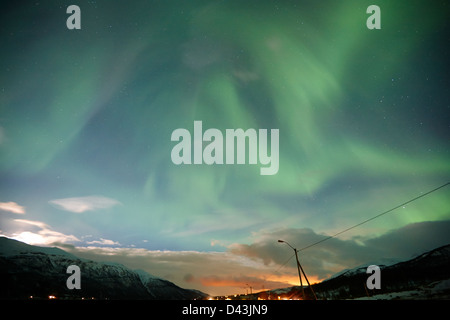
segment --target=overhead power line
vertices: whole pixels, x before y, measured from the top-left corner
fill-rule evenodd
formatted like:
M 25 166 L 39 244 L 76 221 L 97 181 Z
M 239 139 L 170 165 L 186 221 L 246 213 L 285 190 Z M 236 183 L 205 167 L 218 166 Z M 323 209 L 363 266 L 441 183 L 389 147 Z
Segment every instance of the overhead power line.
M 302 251 L 333 238 L 334 238 L 348 231 L 364 224 L 377 218 L 393 211 L 410 203 L 428 195 L 439 190 L 440 189 L 445 187 L 450 184 L 450 182 L 448 182 L 434 189 L 427 192 L 407 201 L 388 210 L 374 216 L 357 224 L 350 227 L 339 232 L 335 234 L 313 243 L 298 250 L 298 251 Z
M 290 259 L 288 259 L 280 266 L 279 267 L 275 272 L 276 273 L 288 263 L 295 255 L 295 253 L 293 254 L 288 258 Z

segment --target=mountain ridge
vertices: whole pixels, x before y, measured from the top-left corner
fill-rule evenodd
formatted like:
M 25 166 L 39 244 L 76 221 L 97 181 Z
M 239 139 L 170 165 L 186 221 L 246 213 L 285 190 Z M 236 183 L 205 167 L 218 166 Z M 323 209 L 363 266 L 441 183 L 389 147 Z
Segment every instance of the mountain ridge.
M 26 244 L 16 240 L 0 236 L 0 273 L 3 284 L 0 289 L 0 299 L 22 299 L 55 297 L 61 299 L 102 299 L 125 300 L 133 299 L 138 300 L 188 300 L 205 298 L 206 294 L 197 290 L 184 289 L 167 280 L 152 275 L 142 270 L 132 270 L 119 263 L 100 262 L 79 258 L 61 249 L 53 247 L 40 247 Z M 67 289 L 66 282 L 70 275 L 66 273 L 68 265 L 77 265 L 81 271 L 81 289 Z
M 379 265 L 381 272 L 381 289 L 369 290 L 365 287 L 366 281 L 370 275 L 366 273 L 366 267 L 357 267 L 336 277 L 329 278 L 317 284 L 313 285 L 314 290 L 318 292 L 323 298 L 332 299 L 371 297 L 377 295 L 384 299 L 396 292 L 410 292 L 410 295 L 405 294 L 407 299 L 443 298 L 446 299 L 450 298 L 450 287 L 446 286 L 450 278 L 450 243 L 420 254 L 408 260 L 401 261 L 391 265 Z M 441 284 L 440 288 L 435 287 L 439 284 Z
M 370 274 L 366 273 L 368 266 L 376 263 L 366 263 L 350 269 L 346 269 L 321 282 L 311 285 L 319 300 L 364 299 L 381 299 L 385 300 L 400 299 L 416 300 L 435 299 L 450 299 L 450 243 L 420 254 L 408 260 L 401 259 L 396 262 L 392 259 L 379 260 L 387 264 L 379 264 L 381 276 L 381 289 L 367 289 L 366 282 Z M 293 287 L 279 288 L 246 295 L 243 299 L 313 299 L 312 291 L 304 285 L 305 298 L 302 294 L 301 286 L 291 286 Z

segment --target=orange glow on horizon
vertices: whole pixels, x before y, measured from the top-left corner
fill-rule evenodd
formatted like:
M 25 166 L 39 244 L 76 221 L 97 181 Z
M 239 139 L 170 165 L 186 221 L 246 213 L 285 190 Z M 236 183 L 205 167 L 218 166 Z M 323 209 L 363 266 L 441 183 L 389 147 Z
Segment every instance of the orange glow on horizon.
M 298 275 L 279 275 L 279 276 L 271 274 L 250 275 L 249 278 L 217 277 L 213 276 L 209 277 L 204 277 L 197 280 L 203 285 L 201 286 L 216 288 L 211 290 L 206 289 L 207 292 L 214 296 L 226 296 L 236 294 L 241 294 L 250 293 L 250 286 L 252 293 L 258 293 L 270 290 L 285 288 L 295 286 L 299 286 L 300 284 Z M 307 274 L 310 285 L 321 282 L 324 279 L 321 279 L 315 275 L 310 276 Z M 302 274 L 302 283 L 304 287 L 308 285 Z

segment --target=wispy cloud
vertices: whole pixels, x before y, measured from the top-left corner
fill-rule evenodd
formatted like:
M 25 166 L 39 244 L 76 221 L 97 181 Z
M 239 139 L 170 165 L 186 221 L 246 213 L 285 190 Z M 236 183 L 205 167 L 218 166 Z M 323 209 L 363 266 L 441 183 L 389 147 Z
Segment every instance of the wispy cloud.
M 110 208 L 117 205 L 122 204 L 117 200 L 101 196 L 87 196 L 85 197 L 78 197 L 58 199 L 52 200 L 48 203 L 59 209 L 76 213 L 81 213 L 87 211 L 93 211 L 97 210 Z
M 25 207 L 21 206 L 15 202 L 0 202 L 0 211 L 6 211 L 18 214 L 25 214 Z
M 120 243 L 116 241 L 111 240 L 102 238 L 99 239 L 101 240 L 95 240 L 86 242 L 86 244 L 91 245 L 120 245 Z
M 15 219 L 14 221 L 22 225 L 21 229 L 24 231 L 16 232 L 8 237 L 30 244 L 35 245 L 50 245 L 56 243 L 79 242 L 80 240 L 73 235 L 68 235 L 54 230 L 48 225 L 40 221 L 36 221 L 23 219 Z

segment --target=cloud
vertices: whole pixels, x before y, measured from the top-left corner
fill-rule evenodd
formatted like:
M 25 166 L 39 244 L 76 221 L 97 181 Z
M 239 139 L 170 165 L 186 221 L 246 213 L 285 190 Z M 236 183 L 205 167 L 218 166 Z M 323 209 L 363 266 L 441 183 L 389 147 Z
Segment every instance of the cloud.
M 370 262 L 382 262 L 387 259 L 395 259 L 402 260 L 409 259 L 416 255 L 443 245 L 450 243 L 450 220 L 413 223 L 376 237 L 363 239 L 359 237 L 344 240 L 337 238 L 333 238 L 299 252 L 300 261 L 307 274 L 311 274 L 320 279 L 324 279 L 344 269 L 353 267 Z M 234 244 L 229 247 L 230 252 L 256 260 L 262 261 L 266 265 L 272 263 L 283 265 L 289 256 L 293 256 L 294 251 L 285 244 L 278 243 L 277 239 L 281 239 L 300 249 L 318 241 L 325 239 L 326 235 L 317 234 L 312 229 L 296 229 L 292 228 L 262 233 L 257 236 L 252 244 Z M 290 267 L 283 267 L 293 274 L 297 271 L 291 262 Z
M 295 284 L 295 277 L 279 277 L 271 275 L 276 267 L 275 265 L 266 265 L 248 258 L 227 252 L 174 251 L 149 250 L 141 248 L 90 247 L 77 247 L 67 250 L 79 257 L 99 261 L 119 262 L 132 269 L 142 269 L 156 276 L 169 280 L 182 287 L 197 289 L 212 295 L 241 292 L 245 292 L 245 288 L 249 285 L 253 287 L 254 291 L 271 288 L 285 287 Z
M 303 228 L 299 229 L 291 228 L 286 228 L 275 231 L 265 232 L 257 236 L 252 244 L 234 244 L 229 247 L 230 252 L 234 254 L 244 256 L 254 260 L 259 261 L 266 265 L 275 264 L 283 267 L 281 273 L 289 273 L 293 275 L 297 272 L 295 265 L 294 251 L 288 246 L 277 242 L 278 239 L 282 239 L 298 249 L 302 247 L 321 240 L 326 236 L 316 233 L 311 229 Z M 365 260 L 369 259 L 374 252 L 369 252 L 362 246 L 353 240 L 342 240 L 334 238 L 320 244 L 314 248 L 299 253 L 300 260 L 303 267 L 308 275 L 312 275 L 319 280 L 324 279 L 338 272 L 343 269 L 360 264 Z
M 18 214 L 25 214 L 25 207 L 21 206 L 15 202 L 0 202 L 0 211 L 6 211 Z
M 22 226 L 18 227 L 24 231 L 17 232 L 7 236 L 9 237 L 32 245 L 51 245 L 55 243 L 77 242 L 81 241 L 77 237 L 52 230 L 50 226 L 40 221 L 36 221 L 21 219 L 15 219 L 14 221 L 20 224 Z
M 106 209 L 121 204 L 120 202 L 114 199 L 109 198 L 101 196 L 87 196 L 85 197 L 78 197 L 58 199 L 52 200 L 48 203 L 59 209 L 63 210 L 77 213 L 81 213 L 87 211 L 93 211 L 101 209 Z
M 115 241 L 102 238 L 99 239 L 101 240 L 96 240 L 85 242 L 90 245 L 96 245 L 94 244 L 101 245 L 120 245 L 120 243 Z
M 212 295 L 242 293 L 250 286 L 256 291 L 286 287 L 298 284 L 298 277 L 293 250 L 285 244 L 278 243 L 277 239 L 283 239 L 299 249 L 326 237 L 307 228 L 286 228 L 256 233 L 251 244 L 236 243 L 229 246 L 226 252 L 172 251 L 149 250 L 142 248 L 108 247 L 92 246 L 70 248 L 70 252 L 80 257 L 100 261 L 119 262 L 133 269 L 140 269 L 173 282 L 182 287 L 197 289 Z M 359 238 L 346 239 L 332 238 L 308 249 L 299 252 L 299 259 L 311 283 L 318 282 L 346 269 L 373 262 L 380 263 L 387 259 L 408 259 L 417 254 L 450 243 L 450 220 L 442 221 L 414 223 L 379 236 L 365 239 Z
M 372 248 L 383 248 L 383 251 L 394 257 L 402 257 L 409 258 L 410 256 L 420 254 L 445 244 L 450 244 L 450 220 L 445 220 L 441 221 L 428 221 L 409 224 L 401 228 L 390 231 L 379 237 L 369 239 L 365 241 L 366 246 Z

